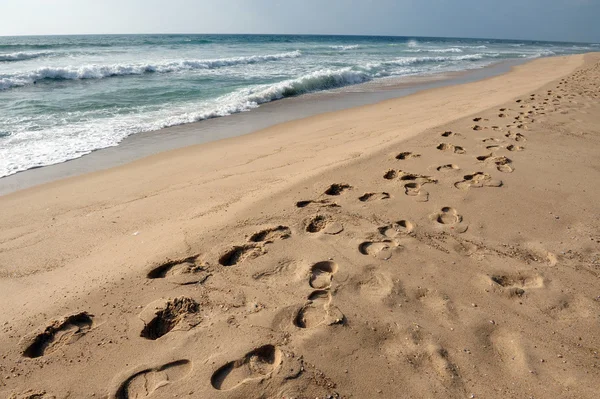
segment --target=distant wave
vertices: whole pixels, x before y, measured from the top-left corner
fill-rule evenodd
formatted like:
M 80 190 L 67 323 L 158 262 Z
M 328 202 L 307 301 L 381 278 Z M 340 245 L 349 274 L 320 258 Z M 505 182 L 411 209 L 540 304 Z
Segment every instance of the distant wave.
M 13 62 L 26 60 L 38 58 L 42 57 L 46 57 L 52 54 L 51 52 L 13 52 L 15 53 L 0 54 L 0 62 Z
M 432 49 L 424 48 L 414 49 L 410 49 L 406 50 L 406 52 L 417 53 L 425 52 L 436 53 L 462 53 L 463 51 L 462 49 L 454 47 L 450 47 L 452 48 Z
M 332 45 L 334 46 L 329 46 L 329 48 L 336 50 L 344 51 L 357 49 L 361 47 L 358 45 Z
M 169 73 L 187 70 L 204 69 L 213 69 L 223 67 L 268 62 L 299 57 L 303 54 L 298 51 L 269 55 L 263 55 L 207 60 L 187 60 L 148 64 L 137 63 L 133 64 L 91 65 L 59 67 L 43 67 L 30 72 L 4 75 L 0 75 L 0 91 L 16 87 L 30 85 L 42 80 L 68 80 L 101 79 L 109 77 L 136 75 L 142 75 L 148 73 Z

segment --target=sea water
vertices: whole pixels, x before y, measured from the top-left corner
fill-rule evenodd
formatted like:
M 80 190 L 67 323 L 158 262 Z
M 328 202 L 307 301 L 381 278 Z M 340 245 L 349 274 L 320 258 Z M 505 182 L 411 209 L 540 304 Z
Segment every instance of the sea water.
M 401 37 L 253 35 L 90 35 L 83 36 L 0 37 L 0 178 L 28 169 L 62 162 L 82 156 L 95 150 L 118 145 L 125 137 L 138 133 L 248 111 L 268 102 L 305 93 L 324 91 L 374 81 L 383 84 L 396 84 L 404 77 L 475 69 L 508 59 L 523 59 L 597 51 L 598 44 L 584 44 L 498 40 Z

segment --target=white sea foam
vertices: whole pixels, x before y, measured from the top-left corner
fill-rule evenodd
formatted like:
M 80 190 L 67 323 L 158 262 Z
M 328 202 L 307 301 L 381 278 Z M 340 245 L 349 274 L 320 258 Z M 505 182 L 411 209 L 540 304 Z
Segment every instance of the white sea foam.
M 264 55 L 206 60 L 185 60 L 156 63 L 145 63 L 98 65 L 94 64 L 90 65 L 59 67 L 42 67 L 32 71 L 0 76 L 0 90 L 33 84 L 43 79 L 68 80 L 99 79 L 110 77 L 133 75 L 141 75 L 147 73 L 167 73 L 199 69 L 211 69 L 239 65 L 253 64 L 299 57 L 303 54 L 299 51 L 269 55 Z
M 444 48 L 440 49 L 434 48 L 428 48 L 410 49 L 406 50 L 406 52 L 417 53 L 425 52 L 434 53 L 462 53 L 463 51 L 462 49 L 455 47 L 451 47 L 453 48 Z
M 167 107 L 159 111 L 134 113 L 129 115 L 116 115 L 110 118 L 91 118 L 83 113 L 77 117 L 81 122 L 32 131 L 24 131 L 7 137 L 0 144 L 0 177 L 9 175 L 34 167 L 49 165 L 80 157 L 94 150 L 118 145 L 124 138 L 132 134 L 219 117 L 250 110 L 268 102 L 305 93 L 336 88 L 348 85 L 362 83 L 372 79 L 368 73 L 354 71 L 349 68 L 335 70 L 320 70 L 302 76 L 273 84 L 259 85 L 243 88 L 208 102 L 193 104 L 187 104 L 185 108 Z
M 0 54 L 0 62 L 11 62 L 20 61 L 44 57 L 48 56 L 52 54 L 51 52 L 15 52 L 13 53 Z
M 360 47 L 359 45 L 334 45 L 328 47 L 335 50 L 345 51 L 357 49 L 361 48 Z

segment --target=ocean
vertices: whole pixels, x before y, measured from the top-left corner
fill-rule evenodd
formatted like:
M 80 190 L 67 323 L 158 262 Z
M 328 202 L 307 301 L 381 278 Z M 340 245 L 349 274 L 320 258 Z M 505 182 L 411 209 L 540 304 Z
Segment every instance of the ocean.
M 95 150 L 115 146 L 130 135 L 251 110 L 265 103 L 306 93 L 319 92 L 374 81 L 382 86 L 398 84 L 405 77 L 478 69 L 508 59 L 531 59 L 540 57 L 598 51 L 598 44 L 590 44 L 497 40 L 399 37 L 256 35 L 90 35 L 78 36 L 0 37 L 0 178 L 28 169 L 59 163 L 85 155 Z

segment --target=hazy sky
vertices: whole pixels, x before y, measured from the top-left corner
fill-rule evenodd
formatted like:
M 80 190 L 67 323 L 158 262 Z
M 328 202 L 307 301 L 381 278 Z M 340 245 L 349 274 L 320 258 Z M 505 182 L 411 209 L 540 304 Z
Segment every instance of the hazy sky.
M 292 33 L 315 34 L 349 34 L 502 38 L 600 42 L 600 0 L 320 0 L 56 0 L 0 0 L 0 35 L 104 33 Z

